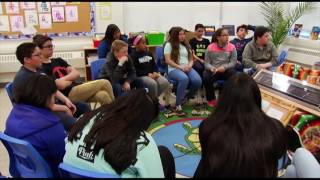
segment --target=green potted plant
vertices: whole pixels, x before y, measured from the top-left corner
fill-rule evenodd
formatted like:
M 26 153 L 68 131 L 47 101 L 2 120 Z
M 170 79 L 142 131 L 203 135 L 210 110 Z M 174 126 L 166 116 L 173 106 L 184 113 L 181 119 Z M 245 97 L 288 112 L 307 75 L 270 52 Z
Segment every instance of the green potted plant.
M 305 13 L 315 9 L 316 2 L 299 2 L 299 3 L 294 9 L 289 12 L 286 13 L 285 9 L 284 11 L 283 3 L 279 2 L 262 2 L 260 5 L 261 11 L 268 25 L 268 27 L 271 31 L 271 39 L 277 49 L 279 46 L 286 38 L 290 29 L 295 22 Z

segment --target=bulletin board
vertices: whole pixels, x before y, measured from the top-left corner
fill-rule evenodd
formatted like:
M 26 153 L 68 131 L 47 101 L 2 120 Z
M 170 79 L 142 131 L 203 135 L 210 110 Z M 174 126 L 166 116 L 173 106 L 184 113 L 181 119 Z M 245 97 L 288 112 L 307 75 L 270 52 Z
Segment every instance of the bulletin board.
M 17 31 L 23 24 L 25 32 L 27 25 L 35 27 L 37 33 L 52 33 L 75 32 L 91 32 L 90 11 L 90 2 L 0 2 L 0 33 L 4 35 L 13 35 L 24 34 L 20 31 Z M 46 3 L 47 6 L 42 6 L 44 5 L 40 3 Z M 25 19 L 28 15 L 29 20 Z M 21 24 L 16 26 L 13 24 Z M 28 11 L 28 14 L 24 11 Z M 50 23 L 50 19 L 51 21 L 51 26 Z M 5 27 L 9 26 L 9 28 Z

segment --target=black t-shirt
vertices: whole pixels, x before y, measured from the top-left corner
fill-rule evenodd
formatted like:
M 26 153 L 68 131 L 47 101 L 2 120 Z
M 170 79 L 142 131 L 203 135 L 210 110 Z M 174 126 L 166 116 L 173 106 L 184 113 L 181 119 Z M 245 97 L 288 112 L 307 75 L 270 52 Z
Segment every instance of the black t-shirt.
M 210 43 L 210 41 L 208 39 L 204 38 L 202 38 L 202 41 L 198 41 L 196 38 L 192 38 L 189 42 L 190 45 L 196 56 L 204 60 L 205 56 L 205 52 L 207 48 Z
M 52 77 L 54 80 L 57 79 L 61 78 L 67 75 L 68 74 L 68 70 L 67 69 L 70 65 L 65 61 L 61 58 L 52 58 L 51 61 L 51 63 L 44 63 L 42 64 L 42 68 L 43 72 Z M 69 93 L 73 87 L 78 85 L 82 83 L 79 83 L 74 81 L 71 85 L 60 91 L 64 94 L 67 98 Z
M 24 89 L 25 85 L 28 81 L 28 79 L 31 75 L 36 74 L 43 74 L 42 70 L 41 69 L 37 69 L 37 70 L 38 71 L 34 72 L 28 69 L 23 66 L 21 66 L 21 67 L 18 72 L 17 72 L 13 81 L 13 89 L 18 88 L 22 90 Z
M 158 71 L 155 61 L 151 52 L 139 52 L 135 50 L 130 54 L 130 55 L 133 61 L 135 67 L 136 73 L 138 77 L 143 76 L 148 76 L 148 72 L 149 73 L 157 72 Z

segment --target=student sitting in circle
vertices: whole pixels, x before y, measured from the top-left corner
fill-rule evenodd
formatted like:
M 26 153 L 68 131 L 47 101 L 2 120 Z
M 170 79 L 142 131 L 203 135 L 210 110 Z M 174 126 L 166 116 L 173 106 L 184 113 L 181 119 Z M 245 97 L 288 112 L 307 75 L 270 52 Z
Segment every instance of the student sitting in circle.
M 63 162 L 79 168 L 95 172 L 117 174 L 123 177 L 145 178 L 149 177 L 160 178 L 174 178 L 175 174 L 175 168 L 173 156 L 168 149 L 162 146 L 158 147 L 150 134 L 146 132 L 152 121 L 157 117 L 159 112 L 158 107 L 159 103 L 157 98 L 148 94 L 144 89 L 130 91 L 126 96 L 118 97 L 113 103 L 104 105 L 80 118 L 70 132 L 66 146 L 66 153 Z

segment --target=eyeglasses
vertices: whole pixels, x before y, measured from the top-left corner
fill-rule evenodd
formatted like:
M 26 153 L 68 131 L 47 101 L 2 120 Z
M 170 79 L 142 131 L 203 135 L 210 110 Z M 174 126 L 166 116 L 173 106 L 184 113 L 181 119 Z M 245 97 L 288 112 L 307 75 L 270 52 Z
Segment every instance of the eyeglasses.
M 53 49 L 54 47 L 54 45 L 46 45 L 48 46 L 44 46 L 41 48 L 46 48 Z
M 40 54 L 34 54 L 30 56 L 35 56 L 40 57 L 42 55 Z

